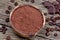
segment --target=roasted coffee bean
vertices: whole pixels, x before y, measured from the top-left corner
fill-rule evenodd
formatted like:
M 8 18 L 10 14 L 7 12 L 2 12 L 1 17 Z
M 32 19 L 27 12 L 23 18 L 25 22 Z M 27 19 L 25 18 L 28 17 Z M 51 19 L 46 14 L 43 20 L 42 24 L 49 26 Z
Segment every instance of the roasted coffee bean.
M 6 18 L 5 21 L 8 22 L 9 22 L 9 18 Z
M 50 30 L 52 33 L 55 29 L 54 28 L 50 28 Z
M 44 1 L 46 2 L 42 2 L 43 5 L 47 7 L 53 6 L 52 5 L 52 3 L 48 1 Z
M 6 26 L 4 25 L 2 25 L 2 28 L 6 28 Z
M 34 1 L 36 0 L 31 0 L 32 3 L 36 2 Z
M 14 3 L 16 1 L 14 0 L 10 0 L 11 3 Z
M 24 0 L 27 2 L 29 2 L 29 0 Z
M 0 28 L 0 32 L 2 32 L 2 28 Z
M 5 12 L 6 14 L 10 14 L 10 13 L 7 9 Z
M 59 12 L 55 12 L 55 14 L 59 14 Z
M 48 36 L 51 34 L 48 32 L 46 32 L 45 35 Z
M 57 10 L 53 7 L 55 6 L 51 6 L 50 8 L 49 6 L 48 12 L 50 15 L 54 15 L 56 11 Z
M 54 19 L 56 20 L 60 20 L 60 17 L 55 17 Z
M 3 28 L 2 33 L 5 34 L 7 29 L 8 28 Z
M 51 18 L 50 16 L 50 20 L 53 22 L 57 22 L 56 21 L 53 16 Z
M 18 4 L 19 3 L 15 2 L 14 5 L 17 6 Z
M 54 15 L 54 13 L 49 13 L 50 15 Z
M 8 10 L 11 10 L 13 8 L 10 6 L 8 6 Z
M 57 21 L 53 18 L 49 19 L 53 22 L 55 22 Z
M 55 0 L 58 1 L 60 4 L 60 0 Z
M 52 3 L 54 6 L 59 4 L 59 2 L 55 1 Z
M 11 40 L 11 38 L 12 37 L 8 36 L 7 35 L 6 40 Z
M 60 32 L 60 28 L 55 28 L 57 29 L 55 30 Z
M 49 22 L 50 20 L 50 18 L 46 18 L 46 22 Z
M 56 26 L 60 27 L 60 23 L 56 23 Z
M 56 33 L 54 33 L 55 38 L 57 36 L 59 35 Z
M 49 32 L 50 30 L 49 26 L 48 28 L 47 26 L 46 31 Z
M 48 13 L 44 13 L 45 17 L 47 14 Z
M 47 24 L 51 25 L 49 26 L 56 25 L 56 22 L 50 22 Z

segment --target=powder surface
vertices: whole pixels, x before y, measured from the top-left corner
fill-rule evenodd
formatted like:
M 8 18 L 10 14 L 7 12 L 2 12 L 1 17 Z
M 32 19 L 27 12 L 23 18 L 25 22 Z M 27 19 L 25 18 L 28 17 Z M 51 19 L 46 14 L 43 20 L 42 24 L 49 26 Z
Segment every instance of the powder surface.
M 25 6 L 21 6 L 15 9 L 11 16 L 11 22 L 13 26 L 13 27 L 17 28 L 15 29 L 22 33 L 29 35 L 33 35 L 38 31 L 40 30 L 43 25 L 44 19 L 43 21 L 43 17 L 40 11 L 34 7 L 29 5 L 23 5 Z

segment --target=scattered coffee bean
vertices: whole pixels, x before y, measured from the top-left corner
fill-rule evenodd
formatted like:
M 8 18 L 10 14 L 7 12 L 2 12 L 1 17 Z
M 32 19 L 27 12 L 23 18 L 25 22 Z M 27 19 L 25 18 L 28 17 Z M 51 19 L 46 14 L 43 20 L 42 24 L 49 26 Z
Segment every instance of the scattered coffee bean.
M 11 38 L 12 37 L 8 36 L 7 35 L 6 40 L 11 40 Z
M 47 23 L 51 26 L 54 24 L 51 22 Z
M 55 0 L 58 1 L 60 4 L 60 0 Z
M 50 15 L 54 15 L 54 13 L 49 13 Z
M 52 22 L 53 25 L 56 25 L 56 22 Z
M 5 34 L 6 32 L 7 31 L 3 30 L 2 33 Z
M 29 2 L 29 0 L 24 0 L 27 2 Z
M 53 22 L 55 22 L 57 21 L 53 18 L 51 18 L 49 19 Z
M 34 1 L 36 0 L 31 0 L 32 3 L 36 2 Z
M 59 14 L 59 12 L 55 12 L 55 14 Z
M 50 20 L 50 18 L 46 18 L 46 22 L 49 22 Z
M 60 20 L 60 17 L 55 17 L 54 19 L 56 20 Z
M 56 22 L 50 22 L 47 24 L 51 25 L 49 26 L 56 25 Z
M 53 6 L 52 5 L 52 3 L 48 1 L 44 1 L 46 2 L 42 2 L 43 5 L 47 7 Z
M 48 36 L 51 34 L 48 32 L 46 32 L 45 35 Z
M 7 29 L 6 27 L 2 29 L 2 33 L 5 34 Z
M 55 29 L 54 28 L 50 28 L 50 30 L 52 33 Z
M 9 18 L 6 18 L 5 21 L 8 22 L 9 22 Z
M 5 12 L 6 14 L 10 14 L 10 13 L 7 9 Z
M 58 37 L 57 33 L 54 33 L 55 38 L 57 35 Z
M 6 28 L 6 26 L 4 25 L 2 25 L 2 28 Z
M 19 3 L 15 2 L 14 5 L 17 6 L 18 4 Z
M 14 0 L 10 0 L 11 3 L 14 3 L 16 1 Z
M 60 32 L 60 28 L 55 28 L 55 30 Z
M 48 33 L 50 30 L 50 28 L 47 27 L 46 30 Z
M 13 8 L 10 6 L 8 6 L 8 10 L 11 10 Z
M 56 23 L 56 26 L 60 27 L 60 23 Z
M 47 14 L 48 13 L 44 13 L 45 17 Z
M 0 28 L 0 32 L 2 32 L 2 28 Z

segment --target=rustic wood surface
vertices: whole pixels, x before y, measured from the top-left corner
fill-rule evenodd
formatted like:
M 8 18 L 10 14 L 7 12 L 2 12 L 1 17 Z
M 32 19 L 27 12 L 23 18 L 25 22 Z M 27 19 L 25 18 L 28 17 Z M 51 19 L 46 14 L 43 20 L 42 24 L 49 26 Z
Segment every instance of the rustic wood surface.
M 7 14 L 6 15 L 5 10 L 7 10 L 7 8 L 9 5 L 12 6 L 12 11 L 14 7 L 15 9 L 14 3 L 11 3 L 10 0 L 0 0 L 0 23 L 5 24 L 9 26 L 11 26 L 10 23 L 6 23 L 5 20 L 5 19 L 9 17 L 9 14 Z M 47 38 L 37 37 L 37 36 L 32 38 L 31 40 L 56 40 L 60 40 L 60 32 L 55 32 L 57 31 L 51 32 L 51 35 L 47 37 L 44 35 L 45 31 L 45 28 L 48 27 L 52 27 L 54 26 L 50 26 L 46 23 L 45 27 L 41 30 L 40 31 L 37 35 L 43 36 Z M 9 34 L 11 36 L 11 40 L 28 40 L 17 36 L 14 32 L 12 28 L 8 27 L 7 26 L 8 31 L 7 29 L 6 34 L 2 34 L 2 32 L 0 32 L 0 40 L 6 40 L 6 38 Z M 46 8 L 43 7 L 45 6 L 41 5 L 41 2 L 48 1 L 48 0 L 35 0 L 35 4 L 39 6 L 40 8 L 44 13 L 48 11 L 47 10 Z M 25 0 L 16 0 L 14 1 L 19 3 L 19 6 L 20 4 L 25 2 Z M 56 37 L 55 38 L 53 34 L 55 33 L 58 33 L 58 36 Z M 56 1 L 54 0 L 49 0 L 51 2 Z M 44 17 L 46 17 L 46 18 L 51 16 L 49 15 Z M 1 28 L 1 24 L 0 26 Z M 24 2 L 21 2 L 22 1 Z M 28 3 L 28 2 L 27 1 L 27 3 Z M 34 4 L 34 3 L 33 2 L 33 4 Z M 10 11 L 11 13 L 11 10 Z M 55 16 L 56 16 L 56 15 L 55 14 Z M 48 38 L 49 38 L 50 39 L 48 39 Z

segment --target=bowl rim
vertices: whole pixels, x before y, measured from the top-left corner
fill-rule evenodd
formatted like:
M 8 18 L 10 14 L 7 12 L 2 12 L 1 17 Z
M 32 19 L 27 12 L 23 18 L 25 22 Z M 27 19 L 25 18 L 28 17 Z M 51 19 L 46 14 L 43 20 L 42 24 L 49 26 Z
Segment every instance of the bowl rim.
M 39 31 L 36 32 L 35 35 L 32 36 L 35 36 L 39 33 L 42 28 L 44 28 L 45 24 L 45 17 L 42 11 L 39 7 L 40 6 L 37 6 L 33 4 L 27 3 L 29 4 L 25 3 L 23 3 L 17 6 L 11 11 L 9 20 L 10 20 L 11 27 L 12 27 L 14 31 L 16 31 L 16 32 L 24 37 L 27 36 L 25 37 L 30 37 L 28 35 L 21 32 L 18 32 L 20 31 L 15 29 L 17 28 L 13 27 L 13 25 L 11 21 L 11 17 L 13 13 L 18 7 L 26 5 L 31 6 L 37 9 L 41 12 L 43 19 L 44 22 L 43 22 L 42 26 Z

